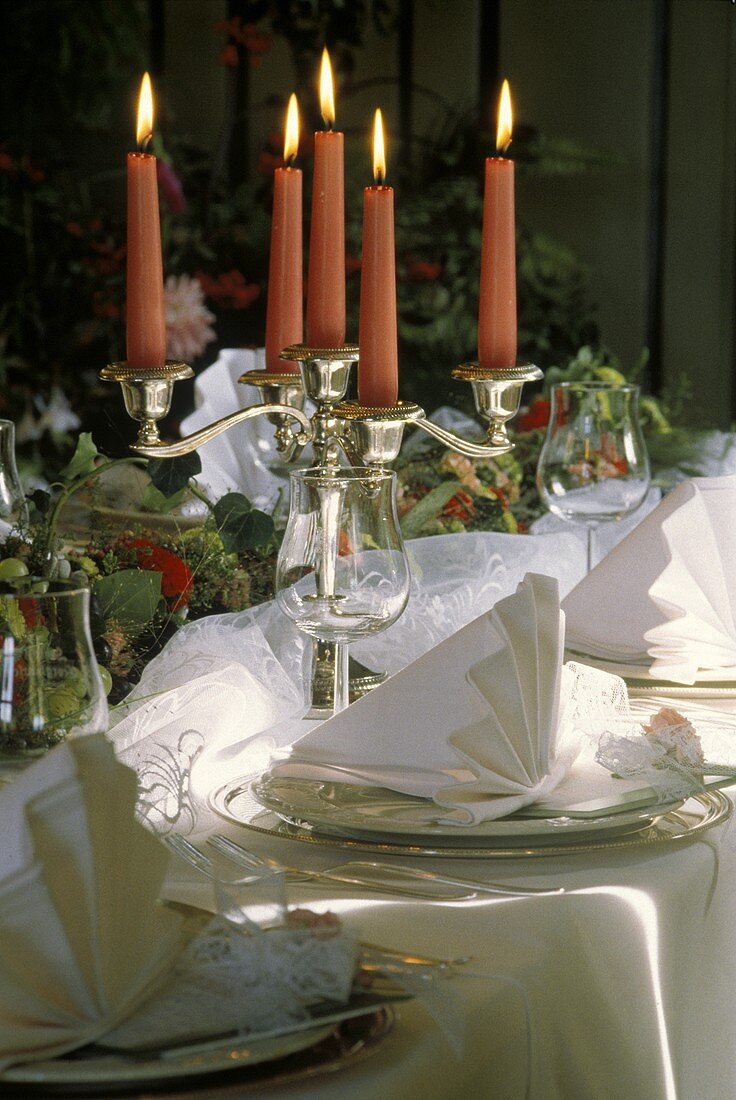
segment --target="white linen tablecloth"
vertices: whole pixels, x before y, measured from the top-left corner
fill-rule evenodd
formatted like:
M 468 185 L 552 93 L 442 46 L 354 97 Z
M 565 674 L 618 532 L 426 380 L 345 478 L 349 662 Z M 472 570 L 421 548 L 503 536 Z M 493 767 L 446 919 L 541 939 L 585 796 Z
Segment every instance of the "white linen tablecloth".
M 347 1075 L 291 1090 L 268 1090 L 263 1097 L 354 1097 L 358 1100 L 381 1098 L 523 1097 L 529 1075 L 529 1096 L 541 1100 L 675 1100 L 736 1097 L 736 1065 L 728 1053 L 736 1018 L 736 959 L 733 915 L 736 910 L 736 835 L 732 819 L 681 848 L 668 845 L 584 853 L 563 857 L 505 860 L 391 860 L 441 872 L 512 884 L 565 886 L 564 895 L 437 902 L 390 898 L 349 888 L 290 885 L 289 903 L 336 912 L 362 937 L 398 949 L 442 957 L 473 956 L 467 968 L 488 978 L 456 979 L 465 1006 L 466 1050 L 461 1062 L 419 1004 L 400 1008 L 400 1023 L 381 1051 Z M 326 867 L 361 855 L 262 836 L 219 819 L 214 828 L 248 847 L 297 866 Z M 167 894 L 179 900 L 208 905 L 212 888 L 178 863 L 166 885 Z M 506 976 L 525 987 L 530 1013 L 532 1059 L 528 1067 L 524 1005 L 517 988 L 497 980 Z
M 362 938 L 398 949 L 444 957 L 472 955 L 467 968 L 480 977 L 454 979 L 466 1025 L 466 1052 L 460 1061 L 420 1003 L 400 1007 L 397 1029 L 371 1058 L 338 1075 L 252 1093 L 275 1100 L 287 1097 L 368 1100 L 448 1100 L 457 1096 L 511 1098 L 529 1096 L 536 1100 L 692 1100 L 736 1098 L 736 1065 L 730 1054 L 736 1018 L 736 833 L 730 820 L 689 844 L 579 852 L 572 856 L 502 860 L 414 860 L 416 866 L 502 883 L 565 886 L 565 895 L 544 897 L 490 897 L 464 902 L 432 902 L 394 898 L 341 886 L 289 885 L 289 902 L 338 913 Z M 214 830 L 294 866 L 327 867 L 354 857 L 350 852 L 264 836 L 225 821 L 208 806 L 207 796 L 219 783 L 265 769 L 270 749 L 289 744 L 305 727 L 300 681 L 303 643 L 266 604 L 252 613 L 203 620 L 180 632 L 148 670 L 140 689 L 142 701 L 111 733 L 121 757 L 141 771 L 145 815 L 156 830 L 183 832 L 199 844 Z M 412 547 L 422 578 L 406 620 L 396 625 L 394 643 L 380 652 L 399 666 L 512 590 L 528 564 L 517 560 L 528 541 L 512 536 L 514 557 L 504 555 L 495 536 L 459 536 L 417 541 Z M 171 869 L 166 895 L 195 904 L 212 903 L 212 885 L 178 861 Z M 425 569 L 439 552 L 444 568 L 433 588 Z M 455 599 L 450 616 L 442 588 L 449 568 Z M 223 1095 L 237 1096 L 246 1091 L 222 1078 Z M 528 551 L 541 550 L 544 540 L 529 539 Z M 482 548 L 494 547 L 479 565 Z

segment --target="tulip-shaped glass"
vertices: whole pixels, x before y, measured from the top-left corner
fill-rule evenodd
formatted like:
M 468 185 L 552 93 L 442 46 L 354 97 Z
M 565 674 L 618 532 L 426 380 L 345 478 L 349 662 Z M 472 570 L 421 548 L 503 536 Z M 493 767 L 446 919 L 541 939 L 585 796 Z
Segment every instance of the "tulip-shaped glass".
M 70 581 L 50 580 L 25 576 L 0 581 L 0 784 L 69 735 L 106 731 L 108 723 L 107 701 L 92 646 L 89 621 L 89 590 Z
M 289 518 L 278 558 L 276 573 L 276 599 L 283 612 L 305 633 L 320 640 L 335 643 L 337 652 L 334 699 L 334 712 L 344 709 L 348 701 L 348 643 L 381 631 L 399 619 L 409 598 L 410 573 L 396 512 L 394 472 L 349 466 L 329 471 L 314 468 L 290 472 L 291 497 Z
M 594 529 L 601 523 L 617 521 L 634 512 L 643 502 L 650 484 L 650 465 L 638 415 L 639 387 L 628 384 L 616 386 L 608 383 L 570 381 L 552 386 L 550 418 L 537 469 L 537 486 L 543 503 L 554 514 L 573 523 L 584 525 L 587 530 L 586 568 L 589 572 L 592 565 L 592 542 Z

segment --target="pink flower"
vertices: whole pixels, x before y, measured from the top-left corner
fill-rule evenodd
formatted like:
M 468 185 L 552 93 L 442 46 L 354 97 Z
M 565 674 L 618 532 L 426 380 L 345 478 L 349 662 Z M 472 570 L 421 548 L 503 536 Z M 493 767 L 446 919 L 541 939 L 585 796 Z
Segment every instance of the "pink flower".
M 173 214 L 183 214 L 188 208 L 181 181 L 177 173 L 170 165 L 158 158 L 156 163 L 157 179 L 167 205 Z
M 216 317 L 204 306 L 204 295 L 199 281 L 186 275 L 168 277 L 165 286 L 165 312 L 167 336 L 167 357 L 187 362 L 198 357 L 209 343 L 215 339 L 215 333 L 211 326 Z

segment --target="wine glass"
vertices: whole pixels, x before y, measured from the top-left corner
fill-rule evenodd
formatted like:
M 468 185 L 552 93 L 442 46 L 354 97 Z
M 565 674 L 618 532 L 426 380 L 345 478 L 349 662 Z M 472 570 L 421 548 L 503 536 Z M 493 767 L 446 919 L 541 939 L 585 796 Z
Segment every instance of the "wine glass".
M 586 526 L 586 574 L 592 568 L 593 531 L 601 523 L 617 521 L 634 512 L 643 502 L 650 484 L 649 460 L 638 417 L 639 387 L 630 384 L 614 385 L 603 382 L 569 381 L 552 386 L 550 418 L 537 469 L 537 485 L 542 501 L 551 512 L 562 519 Z
M 404 610 L 409 596 L 410 574 L 396 512 L 394 472 L 349 466 L 332 470 L 313 468 L 290 472 L 290 513 L 276 567 L 276 599 L 279 606 L 300 630 L 313 637 L 335 645 L 334 712 L 338 712 L 348 705 L 348 642 L 380 632 L 397 620 Z
M 0 418 L 0 536 L 6 536 L 28 522 L 28 512 L 24 492 L 18 476 L 15 453 L 15 424 L 11 421 Z
M 24 576 L 0 581 L 0 784 L 6 782 L 36 758 L 70 735 L 106 731 L 108 723 L 107 701 L 93 650 L 89 622 L 89 590 L 72 582 Z

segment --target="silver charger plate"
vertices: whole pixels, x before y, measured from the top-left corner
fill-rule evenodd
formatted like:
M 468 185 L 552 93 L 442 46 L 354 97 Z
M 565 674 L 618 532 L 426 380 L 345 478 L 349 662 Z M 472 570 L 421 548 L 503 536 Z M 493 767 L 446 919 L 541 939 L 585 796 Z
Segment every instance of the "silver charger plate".
M 251 791 L 256 801 L 293 824 L 307 824 L 326 835 L 344 836 L 355 839 L 406 840 L 409 844 L 429 840 L 438 845 L 460 846 L 486 844 L 517 846 L 558 842 L 561 836 L 582 841 L 607 833 L 618 835 L 639 830 L 651 824 L 653 818 L 679 806 L 682 800 L 663 805 L 649 788 L 636 792 L 634 806 L 630 804 L 631 792 L 620 793 L 613 788 L 607 799 L 599 799 L 581 811 L 581 803 L 574 803 L 564 809 L 542 811 L 538 804 L 507 817 L 466 825 L 460 811 L 441 807 L 430 800 L 379 787 L 268 775 L 253 781 Z
M 256 1040 L 250 1043 L 243 1039 L 215 1040 L 180 1050 L 165 1057 L 150 1055 L 129 1056 L 92 1047 L 81 1056 L 77 1053 L 46 1061 L 14 1066 L 0 1073 L 0 1090 L 3 1096 L 21 1097 L 63 1095 L 77 1097 L 104 1088 L 106 1093 L 124 1092 L 133 1089 L 163 1087 L 228 1071 L 242 1071 L 238 1081 L 239 1092 L 259 1091 L 265 1086 L 285 1084 L 336 1071 L 373 1053 L 389 1033 L 394 1023 L 394 1013 L 389 1005 L 379 1009 L 334 1023 L 268 1039 Z
M 254 798 L 251 789 L 253 776 L 242 779 L 231 781 L 212 793 L 209 803 L 215 811 L 228 820 L 257 833 L 321 847 L 374 853 L 389 856 L 399 855 L 467 859 L 508 859 L 573 854 L 598 850 L 639 847 L 667 842 L 685 842 L 695 838 L 706 829 L 728 819 L 733 809 L 730 799 L 718 790 L 708 791 L 691 799 L 680 808 L 668 811 L 660 816 L 652 815 L 638 827 L 623 833 L 599 832 L 587 837 L 579 833 L 572 837 L 560 832 L 546 844 L 531 837 L 518 846 L 501 845 L 497 838 L 471 838 L 464 844 L 438 843 L 436 838 L 390 837 L 352 837 L 330 834 L 306 821 L 289 821 L 270 810 L 264 809 Z

